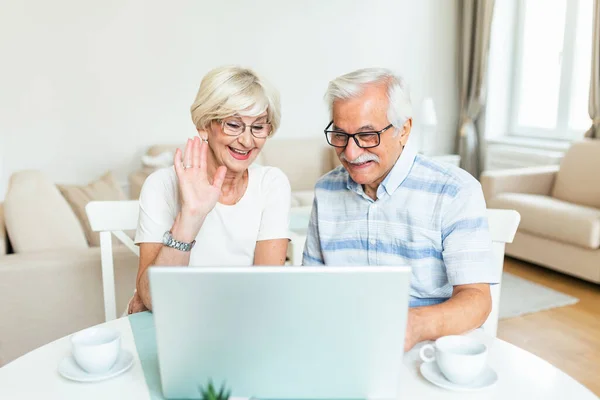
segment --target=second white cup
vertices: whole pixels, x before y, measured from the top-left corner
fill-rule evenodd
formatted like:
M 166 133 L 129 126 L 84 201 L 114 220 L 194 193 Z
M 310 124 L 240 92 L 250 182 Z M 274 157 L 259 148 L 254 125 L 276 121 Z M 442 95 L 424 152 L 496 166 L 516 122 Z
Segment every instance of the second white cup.
M 121 346 L 120 333 L 115 329 L 103 327 L 93 327 L 84 330 L 72 335 L 71 339 L 72 351 L 73 357 L 79 366 L 88 373 L 95 374 L 107 372 L 115 363 L 119 355 Z
M 482 372 L 486 366 L 488 350 L 484 344 L 470 337 L 455 335 L 438 338 L 433 345 L 429 344 L 424 345 L 420 350 L 420 357 L 425 362 L 436 362 L 440 370 L 447 379 L 454 383 L 463 385 L 468 384 L 475 380 Z M 429 351 L 434 353 L 430 355 L 425 354 Z

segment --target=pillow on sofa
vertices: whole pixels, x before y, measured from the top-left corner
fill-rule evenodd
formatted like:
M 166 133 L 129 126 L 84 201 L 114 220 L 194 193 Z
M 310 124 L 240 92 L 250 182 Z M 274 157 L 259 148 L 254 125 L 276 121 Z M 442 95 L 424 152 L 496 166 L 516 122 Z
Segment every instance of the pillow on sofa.
M 40 171 L 30 170 L 17 172 L 11 176 L 9 185 L 4 202 L 4 212 L 6 227 L 14 252 L 19 253 L 72 248 L 88 248 L 82 228 L 73 212 L 53 182 Z
M 597 174 L 600 169 L 600 141 L 593 139 L 585 139 L 573 143 L 562 160 L 560 166 L 552 192 L 552 196 L 560 200 L 584 206 L 596 208 L 600 208 L 600 186 L 598 182 Z
M 122 189 L 111 172 L 107 172 L 97 180 L 92 182 L 85 186 L 71 185 L 57 185 L 78 219 L 84 231 L 87 240 L 90 246 L 100 246 L 100 242 L 99 233 L 92 231 L 85 209 L 88 202 L 96 200 L 99 201 L 110 201 L 127 200 L 127 196 Z M 134 233 L 126 231 L 132 238 Z M 118 239 L 114 238 L 116 243 L 120 243 Z
M 0 256 L 3 255 L 7 254 L 7 238 L 5 229 L 4 216 L 4 208 L 2 204 L 0 204 Z
M 156 156 L 146 155 L 142 155 L 142 166 L 145 168 L 149 167 L 150 168 L 163 168 L 168 167 L 173 165 L 174 153 L 169 151 L 165 151 Z

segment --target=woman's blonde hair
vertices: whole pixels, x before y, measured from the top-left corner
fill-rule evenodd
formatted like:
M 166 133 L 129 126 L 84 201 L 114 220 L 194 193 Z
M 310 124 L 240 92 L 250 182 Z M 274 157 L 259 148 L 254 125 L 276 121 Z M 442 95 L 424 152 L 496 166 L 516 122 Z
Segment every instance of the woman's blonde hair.
M 212 70 L 206 74 L 202 81 L 194 102 L 191 107 L 191 114 L 193 122 L 198 129 L 206 129 L 212 121 L 218 120 L 235 115 L 246 116 L 257 116 L 266 111 L 268 120 L 272 127 L 271 136 L 276 132 L 280 124 L 281 117 L 279 92 L 265 80 L 250 69 L 233 66 L 224 66 Z

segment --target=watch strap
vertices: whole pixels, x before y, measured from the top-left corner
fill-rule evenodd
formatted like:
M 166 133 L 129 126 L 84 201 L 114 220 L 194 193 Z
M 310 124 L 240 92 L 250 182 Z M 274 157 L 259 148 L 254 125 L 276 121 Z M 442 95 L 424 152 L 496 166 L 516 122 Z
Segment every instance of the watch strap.
M 179 241 L 173 238 L 172 234 L 169 230 L 169 236 L 168 240 L 164 243 L 167 246 L 181 251 L 188 252 L 192 249 L 196 242 L 194 239 L 191 243 L 188 243 L 180 241 Z

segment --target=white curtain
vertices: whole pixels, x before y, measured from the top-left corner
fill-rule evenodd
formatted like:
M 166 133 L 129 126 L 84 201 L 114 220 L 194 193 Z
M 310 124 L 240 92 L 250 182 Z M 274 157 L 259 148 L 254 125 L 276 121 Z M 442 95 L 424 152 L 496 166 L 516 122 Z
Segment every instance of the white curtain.
M 458 130 L 458 146 L 461 159 L 461 167 L 468 171 L 474 176 L 478 178 L 485 164 L 485 140 L 477 129 L 476 124 L 485 103 L 485 80 L 489 50 L 494 0 L 459 0 L 459 77 L 460 99 L 460 118 Z
M 592 125 L 584 136 L 588 138 L 600 139 L 600 59 L 600 0 L 594 0 L 593 19 L 593 39 L 591 75 L 590 79 L 589 102 L 588 109 L 589 115 L 592 120 Z

